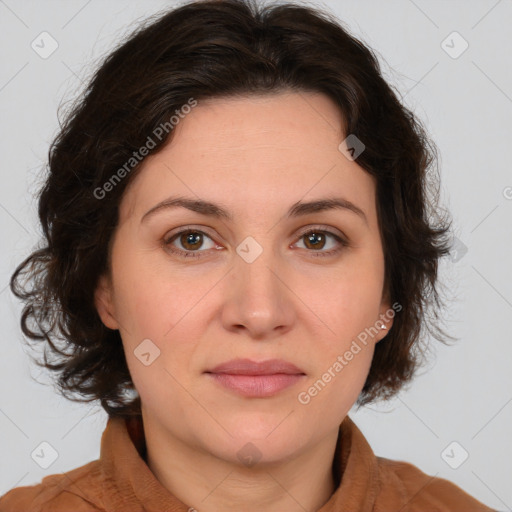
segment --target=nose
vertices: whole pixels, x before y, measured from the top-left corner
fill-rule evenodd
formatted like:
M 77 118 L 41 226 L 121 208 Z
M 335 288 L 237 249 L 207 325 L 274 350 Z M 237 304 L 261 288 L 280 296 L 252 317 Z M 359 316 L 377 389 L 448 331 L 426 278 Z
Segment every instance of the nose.
M 271 250 L 263 250 L 254 260 L 245 257 L 243 252 L 235 258 L 234 267 L 229 274 L 226 284 L 226 293 L 222 313 L 222 322 L 226 330 L 237 332 L 245 331 L 247 336 L 255 340 L 270 340 L 282 335 L 292 328 L 296 314 L 294 304 L 296 297 L 286 281 L 287 274 L 283 270 L 283 266 Z

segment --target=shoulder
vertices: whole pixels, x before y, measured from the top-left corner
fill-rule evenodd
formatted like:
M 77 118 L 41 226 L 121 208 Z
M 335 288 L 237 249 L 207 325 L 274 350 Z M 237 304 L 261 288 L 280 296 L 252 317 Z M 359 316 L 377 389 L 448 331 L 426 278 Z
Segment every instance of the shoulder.
M 379 469 L 380 495 L 387 504 L 390 500 L 402 507 L 403 512 L 422 512 L 426 510 L 430 512 L 494 512 L 493 510 L 471 496 L 455 484 L 445 479 L 434 476 L 428 475 L 412 464 L 401 461 L 396 461 L 376 456 Z
M 70 512 L 88 512 L 104 510 L 95 505 L 95 496 L 97 465 L 97 461 L 93 461 L 85 465 L 65 473 L 51 475 L 44 477 L 39 484 L 19 487 L 12 489 L 0 497 L 0 512 Z

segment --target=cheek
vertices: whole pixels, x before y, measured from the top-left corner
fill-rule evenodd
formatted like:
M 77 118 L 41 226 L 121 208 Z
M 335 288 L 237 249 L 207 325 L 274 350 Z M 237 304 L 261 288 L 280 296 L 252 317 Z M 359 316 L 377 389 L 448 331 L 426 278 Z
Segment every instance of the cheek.
M 314 311 L 321 311 L 319 315 L 331 329 L 331 334 L 341 341 L 356 336 L 361 330 L 374 324 L 378 317 L 382 297 L 383 275 L 383 269 L 379 262 L 375 260 L 365 262 L 361 257 L 361 260 L 345 267 L 341 268 L 338 274 L 334 273 L 327 278 L 323 278 L 320 285 L 315 285 L 314 305 L 310 308 Z M 309 299 L 308 304 L 313 303 Z
M 128 244 L 119 243 L 113 255 L 113 261 L 115 289 L 115 308 L 118 319 L 124 328 L 126 334 L 134 344 L 140 338 L 148 338 L 161 339 L 165 333 L 174 326 L 184 314 L 184 310 L 192 300 L 193 290 L 182 282 L 183 278 L 176 274 L 170 275 L 169 268 L 155 263 L 156 259 L 153 249 L 149 252 Z M 123 240 L 129 237 L 125 236 Z
M 319 316 L 323 321 L 311 334 L 311 339 L 316 341 L 309 346 L 307 359 L 314 362 L 314 371 L 307 383 L 299 390 L 302 394 L 297 397 L 299 403 L 308 408 L 311 414 L 328 415 L 335 418 L 342 418 L 357 399 L 366 380 L 374 353 L 374 343 L 371 338 L 375 333 L 375 322 L 379 319 L 380 288 L 369 274 L 365 275 L 354 275 L 346 279 L 331 283 L 328 294 L 318 299 L 318 305 L 323 303 L 326 308 Z
M 116 287 L 116 309 L 123 327 L 121 334 L 130 372 L 142 397 L 144 391 L 151 392 L 165 381 L 167 387 L 176 385 L 169 373 L 175 376 L 181 382 L 185 382 L 197 345 L 197 340 L 201 339 L 201 329 L 204 329 L 205 319 L 209 313 L 208 308 L 212 298 L 208 293 L 218 279 L 205 276 L 195 279 L 183 272 L 164 273 L 164 269 L 160 269 L 146 261 L 126 258 L 118 273 Z M 147 368 L 140 359 L 141 354 L 149 353 L 146 359 L 154 360 Z
M 372 338 L 377 332 L 375 326 L 379 318 L 383 279 L 383 267 L 379 261 L 374 258 L 359 258 L 340 270 L 339 275 L 323 281 L 314 288 L 315 292 L 308 302 L 308 306 L 317 314 L 321 322 L 314 321 L 309 337 L 316 341 L 307 348 L 308 359 L 316 362 L 314 375 L 309 384 L 313 381 L 312 397 L 316 392 L 319 397 L 316 401 L 317 405 L 331 401 L 342 407 L 351 400 L 355 401 L 366 379 L 373 356 L 375 343 Z

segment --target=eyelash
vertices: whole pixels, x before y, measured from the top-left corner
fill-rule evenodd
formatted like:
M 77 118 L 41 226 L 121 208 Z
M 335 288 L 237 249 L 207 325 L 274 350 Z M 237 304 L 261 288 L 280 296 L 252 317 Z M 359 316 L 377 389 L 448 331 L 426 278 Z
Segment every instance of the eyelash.
M 315 233 L 320 233 L 332 236 L 341 246 L 336 249 L 328 251 L 315 251 L 306 249 L 307 252 L 311 252 L 313 257 L 327 257 L 336 255 L 349 245 L 348 241 L 336 234 L 319 226 L 311 228 L 300 234 L 298 238 L 299 240 L 308 235 Z M 167 249 L 170 252 L 182 258 L 200 258 L 205 256 L 203 253 L 208 251 L 184 251 L 180 249 L 176 249 L 172 247 L 171 243 L 182 234 L 191 233 L 197 233 L 205 235 L 212 240 L 212 237 L 203 231 L 198 229 L 186 228 L 172 235 L 171 237 L 164 239 L 163 244 Z

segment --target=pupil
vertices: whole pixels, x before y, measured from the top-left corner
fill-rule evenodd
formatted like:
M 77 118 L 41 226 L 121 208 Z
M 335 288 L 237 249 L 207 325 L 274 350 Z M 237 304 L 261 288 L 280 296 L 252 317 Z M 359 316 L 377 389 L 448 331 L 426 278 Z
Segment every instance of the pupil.
M 309 235 L 308 234 L 308 238 L 309 242 L 316 246 L 319 243 L 317 242 L 321 242 L 322 238 L 322 234 L 313 233 Z
M 186 244 L 193 245 L 194 245 L 200 244 L 200 235 L 197 233 L 190 233 L 186 235 Z

